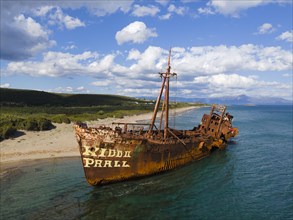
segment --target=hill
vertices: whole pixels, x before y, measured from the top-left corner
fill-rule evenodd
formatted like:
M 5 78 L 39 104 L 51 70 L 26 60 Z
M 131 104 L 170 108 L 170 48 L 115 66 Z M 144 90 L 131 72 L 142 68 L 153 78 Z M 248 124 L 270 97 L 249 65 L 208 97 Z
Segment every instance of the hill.
M 107 105 L 116 106 L 135 103 L 140 104 L 146 103 L 146 101 L 139 99 L 123 96 L 113 95 L 91 94 L 59 94 L 46 92 L 42 91 L 28 90 L 14 89 L 0 88 L 0 104 L 3 106 L 52 106 L 75 107 L 79 107 L 100 106 Z
M 27 90 L 0 88 L 0 95 L 1 112 L 0 117 L 0 141 L 1 141 L 14 135 L 17 130 L 28 130 L 39 131 L 51 129 L 55 127 L 52 123 L 67 123 L 79 121 L 90 121 L 109 117 L 120 118 L 124 116 L 146 112 L 150 112 L 153 107 L 154 103 L 140 99 L 132 98 L 123 96 L 111 95 L 79 94 L 58 94 L 41 91 Z

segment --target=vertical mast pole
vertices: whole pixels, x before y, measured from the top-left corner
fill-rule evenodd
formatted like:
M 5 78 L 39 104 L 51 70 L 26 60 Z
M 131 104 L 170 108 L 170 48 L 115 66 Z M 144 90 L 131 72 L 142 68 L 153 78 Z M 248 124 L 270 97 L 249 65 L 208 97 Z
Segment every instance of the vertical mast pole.
M 169 114 L 169 90 L 170 74 L 171 67 L 170 65 L 171 49 L 170 47 L 168 61 L 168 65 L 167 70 L 165 76 L 166 80 L 165 97 L 164 96 L 165 102 L 165 115 L 164 132 L 164 140 L 166 140 L 168 135 L 168 130 Z
M 162 116 L 165 111 L 164 130 L 164 140 L 166 141 L 168 135 L 168 131 L 169 113 L 169 86 L 170 78 L 171 74 L 173 76 L 177 75 L 176 73 L 172 73 L 170 72 L 171 70 L 170 60 L 171 56 L 171 49 L 170 47 L 168 61 L 168 65 L 167 69 L 165 73 L 160 73 L 161 77 L 163 77 L 163 79 L 159 95 L 158 95 L 154 110 L 148 134 L 152 134 L 154 125 L 156 118 L 162 95 L 165 88 L 164 102 L 162 112 Z

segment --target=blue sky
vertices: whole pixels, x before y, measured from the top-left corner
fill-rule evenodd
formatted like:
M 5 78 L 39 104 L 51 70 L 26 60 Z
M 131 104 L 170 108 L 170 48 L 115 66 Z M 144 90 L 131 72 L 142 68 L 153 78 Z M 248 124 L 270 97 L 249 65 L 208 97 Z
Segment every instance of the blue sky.
M 101 93 L 134 96 L 156 96 L 161 82 L 157 72 L 165 71 L 169 47 L 172 47 L 171 67 L 178 74 L 178 78 L 171 83 L 178 97 L 216 97 L 246 95 L 256 97 L 279 97 L 292 100 L 292 0 L 235 0 L 223 1 L 219 0 L 145 1 L 29 1 L 15 1 L 1 0 L 1 87 L 72 93 Z M 173 97 L 175 92 L 170 92 Z

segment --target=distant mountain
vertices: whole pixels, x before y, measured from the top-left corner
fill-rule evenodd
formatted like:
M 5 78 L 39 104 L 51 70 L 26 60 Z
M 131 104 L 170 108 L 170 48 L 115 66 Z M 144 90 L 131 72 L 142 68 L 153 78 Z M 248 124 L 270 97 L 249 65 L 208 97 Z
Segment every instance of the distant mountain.
M 207 98 L 190 98 L 178 97 L 177 96 L 176 101 L 181 102 L 198 102 L 208 104 L 216 104 L 237 105 L 292 105 L 292 101 L 281 98 L 267 97 L 258 97 L 258 98 L 246 96 L 247 95 L 238 95 L 240 96 L 231 97 L 227 97 Z M 151 100 L 155 100 L 155 98 L 153 97 L 139 97 Z M 171 101 L 175 101 L 175 98 L 171 98 L 170 97 Z

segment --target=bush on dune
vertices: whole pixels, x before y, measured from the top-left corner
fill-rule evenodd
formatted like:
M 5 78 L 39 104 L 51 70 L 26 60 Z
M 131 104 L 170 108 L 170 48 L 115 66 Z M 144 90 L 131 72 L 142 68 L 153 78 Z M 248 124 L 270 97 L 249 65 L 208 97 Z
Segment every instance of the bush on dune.
M 16 131 L 16 129 L 15 128 L 8 125 L 4 126 L 1 126 L 0 129 L 0 141 L 1 141 L 8 138 L 13 135 Z
M 20 118 L 14 118 L 7 116 L 9 117 L 5 117 L 1 118 L 0 123 L 0 140 L 3 140 L 8 138 L 12 136 L 17 130 L 38 131 L 51 130 L 49 129 L 55 128 L 51 121 L 45 118 L 26 118 L 28 119 Z
M 51 119 L 52 122 L 57 123 L 61 123 L 70 124 L 71 122 L 71 120 L 64 114 L 60 114 L 53 116 Z

